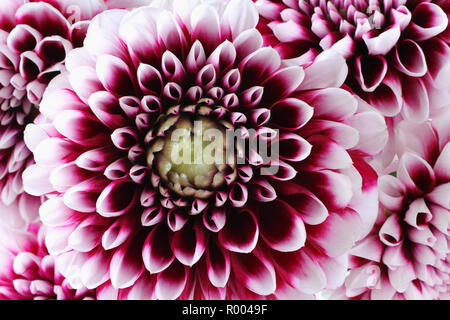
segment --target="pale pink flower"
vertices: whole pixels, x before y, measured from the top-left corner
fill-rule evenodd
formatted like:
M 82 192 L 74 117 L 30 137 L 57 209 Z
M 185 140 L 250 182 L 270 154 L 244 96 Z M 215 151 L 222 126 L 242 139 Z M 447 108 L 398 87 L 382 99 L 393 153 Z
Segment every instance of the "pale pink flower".
M 333 0 L 329 1 L 317 0 L 300 1 L 296 0 L 256 0 L 256 5 L 262 18 L 258 27 L 263 34 L 266 44 L 271 45 L 286 59 L 291 59 L 294 64 L 307 65 L 318 52 L 331 48 L 340 52 L 346 59 L 350 70 L 346 83 L 359 95 L 380 111 L 383 115 L 390 117 L 401 114 L 403 118 L 417 122 L 425 121 L 429 115 L 430 104 L 436 104 L 434 100 L 439 98 L 433 92 L 450 86 L 450 29 L 448 25 L 450 6 L 447 0 L 420 1 L 416 0 Z
M 433 120 L 420 124 L 409 122 L 405 120 L 398 125 L 395 134 L 401 142 L 397 144 L 401 155 L 396 173 L 379 177 L 380 212 L 377 223 L 370 235 L 356 245 L 352 251 L 351 269 L 344 286 L 331 296 L 335 298 L 370 299 L 450 299 L 450 265 L 449 234 L 450 212 L 450 129 L 448 125 L 450 121 L 450 109 L 446 109 Z
M 68 72 L 55 78 L 45 95 L 40 107 L 49 122 L 27 126 L 25 137 L 36 163 L 24 172 L 25 191 L 37 196 L 47 195 L 49 199 L 40 207 L 40 217 L 47 227 L 46 242 L 49 251 L 56 256 L 59 268 L 73 283 L 79 281 L 88 288 L 98 288 L 98 297 L 113 299 L 200 299 L 313 298 L 313 294 L 324 288 L 334 288 L 342 284 L 347 267 L 347 253 L 355 242 L 369 232 L 378 211 L 376 175 L 363 159 L 382 150 L 385 142 L 386 127 L 383 117 L 348 91 L 340 88 L 348 72 L 344 59 L 332 50 L 323 52 L 306 68 L 285 65 L 276 50 L 263 46 L 263 39 L 256 29 L 258 14 L 251 1 L 229 1 L 223 11 L 209 5 L 177 1 L 169 11 L 149 6 L 130 11 L 108 10 L 96 16 L 90 26 L 83 47 L 72 51 L 66 61 Z M 202 119 L 203 123 L 219 130 L 226 128 L 242 129 L 243 135 L 251 129 L 272 142 L 275 128 L 279 130 L 280 145 L 279 160 L 271 162 L 279 171 L 263 176 L 259 167 L 268 163 L 257 154 L 244 152 L 245 164 L 178 166 L 166 153 L 173 145 L 170 139 L 171 129 L 192 127 L 192 119 Z
M 81 45 L 89 22 L 85 19 L 90 19 L 104 7 L 99 0 L 80 1 L 72 0 L 52 0 L 35 2 L 22 0 L 4 0 L 0 7 L 0 201 L 7 205 L 13 203 L 18 195 L 22 193 L 23 189 L 21 176 L 24 168 L 30 165 L 32 161 L 30 153 L 23 141 L 23 131 L 27 123 L 31 122 L 37 113 L 37 108 L 48 82 L 65 68 L 63 64 L 68 52 L 73 48 Z
M 55 262 L 53 257 L 49 255 L 45 246 L 43 236 L 44 229 L 40 223 L 29 224 L 24 230 L 11 229 L 4 226 L 0 226 L 0 300 L 41 300 L 56 299 L 60 300 L 89 299 L 95 299 L 95 292 L 82 287 L 75 289 L 69 283 L 55 268 Z M 20 214 L 11 212 L 11 216 Z M 16 209 L 10 206 L 11 211 Z M 29 213 L 30 216 L 38 213 Z M 32 211 L 38 208 L 31 208 Z

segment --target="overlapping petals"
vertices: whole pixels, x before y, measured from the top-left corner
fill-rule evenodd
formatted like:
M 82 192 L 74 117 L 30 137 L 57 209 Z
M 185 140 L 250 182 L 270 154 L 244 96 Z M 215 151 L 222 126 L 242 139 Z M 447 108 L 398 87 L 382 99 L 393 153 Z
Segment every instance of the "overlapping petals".
M 65 69 L 64 62 L 69 51 L 76 47 L 81 45 L 90 19 L 104 8 L 100 1 L 51 0 L 43 1 L 7 0 L 0 9 L 0 199 L 6 205 L 10 205 L 15 201 L 17 196 L 23 194 L 22 171 L 32 163 L 31 154 L 23 140 L 23 132 L 26 124 L 32 121 L 38 112 L 37 107 L 50 80 Z
M 307 65 L 318 52 L 331 48 L 341 53 L 347 60 L 350 70 L 347 83 L 358 94 L 374 106 L 384 115 L 388 117 L 400 115 L 405 119 L 417 122 L 428 120 L 431 104 L 435 103 L 433 96 L 436 89 L 449 88 L 450 54 L 448 24 L 449 8 L 446 1 L 418 1 L 412 0 L 390 1 L 321 1 L 317 0 L 305 1 L 285 1 L 257 0 L 255 2 L 262 17 L 259 27 L 264 36 L 265 43 L 274 46 L 283 58 L 291 59 L 294 64 Z
M 379 180 L 380 204 L 380 213 L 377 224 L 369 236 L 357 244 L 352 251 L 353 256 L 350 273 L 343 287 L 333 296 L 363 299 L 449 299 L 449 258 L 450 188 L 449 162 L 450 140 L 448 126 L 442 126 L 441 121 L 448 123 L 450 114 L 448 110 L 438 115 L 437 121 L 417 124 L 405 121 L 399 124 L 396 134 L 403 142 L 403 154 L 400 159 L 396 174 L 381 176 Z M 413 133 L 422 132 L 420 137 Z
M 51 299 L 66 300 L 91 299 L 95 298 L 94 292 L 75 284 L 76 290 L 55 268 L 55 258 L 49 255 L 44 243 L 44 227 L 39 223 L 32 223 L 25 226 L 22 230 L 14 229 L 9 226 L 0 225 L 0 300 L 46 300 Z M 4 210 L 17 210 L 17 207 L 11 207 L 7 209 L 2 208 L 2 214 Z M 37 207 L 28 207 L 27 210 L 32 211 L 37 211 Z M 18 216 L 19 212 L 10 212 L 9 216 Z M 37 215 L 37 212 L 33 213 L 29 212 L 28 215 Z
M 83 47 L 72 51 L 66 61 L 68 72 L 54 79 L 40 106 L 42 114 L 50 121 L 27 126 L 25 139 L 37 162 L 24 172 L 25 191 L 37 196 L 47 195 L 48 199 L 40 208 L 40 217 L 48 229 L 45 241 L 50 252 L 55 255 L 60 271 L 72 282 L 78 281 L 104 299 L 187 299 L 312 298 L 313 294 L 325 288 L 335 288 L 344 282 L 348 252 L 354 243 L 369 232 L 378 211 L 376 175 L 365 159 L 382 150 L 386 142 L 386 127 L 383 117 L 349 91 L 340 88 L 348 73 L 344 58 L 332 50 L 319 54 L 307 68 L 286 65 L 276 50 L 263 46 L 263 38 L 256 29 L 258 14 L 251 1 L 231 1 L 222 9 L 209 5 L 174 1 L 166 8 L 144 7 L 130 11 L 110 10 L 96 16 L 89 27 Z M 268 162 L 257 154 L 236 149 L 235 156 L 245 158 L 245 163 L 212 167 L 177 167 L 167 159 L 168 136 L 174 128 L 189 128 L 191 117 L 203 119 L 206 125 L 222 130 L 232 128 L 245 136 L 251 129 L 272 143 L 279 131 L 279 158 Z M 264 171 L 269 165 L 276 171 Z

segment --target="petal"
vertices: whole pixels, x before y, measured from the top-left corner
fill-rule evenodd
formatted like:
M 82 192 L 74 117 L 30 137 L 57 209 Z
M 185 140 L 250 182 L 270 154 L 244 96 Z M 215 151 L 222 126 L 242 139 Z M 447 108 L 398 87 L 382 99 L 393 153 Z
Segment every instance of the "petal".
M 326 50 L 318 55 L 313 64 L 306 68 L 305 69 L 305 76 L 304 80 L 299 86 L 298 90 L 304 90 L 319 89 L 331 87 L 340 87 L 344 82 L 348 72 L 348 68 L 343 57 L 337 52 L 333 50 Z
M 282 254 L 276 253 L 274 257 L 276 264 L 280 270 L 281 276 L 291 285 L 298 290 L 306 293 L 313 294 L 318 292 L 325 287 L 327 279 L 319 263 L 312 258 L 303 250 L 293 253 Z
M 373 92 L 380 84 L 384 79 L 387 73 L 388 65 L 384 57 L 380 56 L 369 55 L 367 56 L 358 56 L 355 60 L 355 75 L 356 79 L 363 90 L 367 92 Z
M 142 258 L 145 266 L 147 270 L 151 273 L 159 273 L 169 267 L 174 259 L 175 258 L 173 254 L 169 245 L 168 231 L 165 227 L 157 226 L 151 230 L 143 245 L 142 254 Z
M 421 41 L 429 39 L 437 35 L 442 32 L 447 28 L 448 22 L 447 16 L 443 10 L 437 4 L 424 2 L 426 3 L 420 3 L 417 5 L 412 13 L 412 19 L 410 24 L 407 30 L 409 36 L 416 40 Z
M 328 256 L 332 257 L 336 257 L 349 251 L 352 247 L 360 235 L 362 226 L 362 222 L 361 219 L 357 213 L 350 209 L 346 209 L 329 215 L 325 222 L 317 226 L 312 226 L 310 227 L 308 236 L 316 242 L 319 246 L 323 248 Z
M 424 52 L 420 46 L 414 41 L 410 39 L 405 39 L 399 43 L 396 47 L 394 51 L 394 65 L 398 70 L 407 75 L 413 77 L 419 77 L 424 75 L 427 71 L 427 63 Z
M 234 39 L 245 31 L 256 27 L 258 20 L 258 12 L 253 4 L 249 1 L 245 1 L 231 0 L 227 5 L 222 16 L 221 23 L 221 30 L 225 33 L 230 33 L 233 40 Z M 239 11 L 239 15 L 235 14 Z
M 398 168 L 397 175 L 399 179 L 403 182 L 409 191 L 416 193 L 426 193 L 432 190 L 435 185 L 435 175 L 433 170 L 431 166 L 424 160 L 417 155 L 412 153 L 407 152 L 401 157 Z
M 173 237 L 170 244 L 171 244 L 172 251 L 177 260 L 183 264 L 190 267 L 194 265 L 202 256 L 205 250 L 205 243 L 206 239 L 205 234 L 202 228 L 197 225 L 191 228 L 187 227 L 182 229 L 174 233 Z
M 59 11 L 47 3 L 40 2 L 38 3 L 27 3 L 19 8 L 16 13 L 16 23 L 19 24 L 29 25 L 45 36 L 55 35 L 59 35 L 65 38 L 68 38 L 69 24 L 65 18 Z
M 112 257 L 110 265 L 110 272 L 111 282 L 115 288 L 126 288 L 132 286 L 136 281 L 142 273 L 144 269 L 142 262 L 139 246 L 131 241 L 129 241 L 117 249 Z
M 306 239 L 306 232 L 304 224 L 302 220 L 295 210 L 285 202 L 280 200 L 276 200 L 265 204 L 258 213 L 258 223 L 261 235 L 264 240 L 272 249 L 283 252 L 290 252 L 295 251 L 304 246 Z
M 298 129 L 305 125 L 311 118 L 313 114 L 313 108 L 306 103 L 298 99 L 292 98 L 287 98 L 278 102 L 272 106 L 271 111 L 271 122 L 277 126 L 281 128 L 286 130 L 293 131 Z
M 267 295 L 273 293 L 276 288 L 276 276 L 274 268 L 270 261 L 264 257 L 261 253 L 256 251 L 246 254 L 232 254 L 231 259 L 234 273 L 240 282 L 251 291 L 260 295 Z
M 219 242 L 227 249 L 234 252 L 247 253 L 251 252 L 255 247 L 258 240 L 259 230 L 256 218 L 255 219 L 254 214 L 247 210 L 241 210 L 237 213 L 233 212 L 233 214 L 227 215 L 227 222 L 224 228 L 219 233 Z
M 134 183 L 130 181 L 124 180 L 117 180 L 110 183 L 102 192 L 99 196 L 96 203 L 96 209 L 99 214 L 105 217 L 115 217 L 123 214 L 129 211 L 135 206 L 137 197 L 136 187 Z
M 230 259 L 228 251 L 224 249 L 217 245 L 215 241 L 211 239 L 208 243 L 206 250 L 206 265 L 209 279 L 212 284 L 217 287 L 225 287 L 228 281 L 230 275 L 231 267 Z
M 173 262 L 170 267 L 165 270 L 157 275 L 157 281 L 155 289 L 155 293 L 157 298 L 162 300 L 166 300 L 175 299 L 180 296 L 185 287 L 187 280 L 187 272 L 186 267 L 179 263 Z
M 97 75 L 99 79 L 103 85 L 109 92 L 124 96 L 131 95 L 135 93 L 133 81 L 131 77 L 131 73 L 128 67 L 125 62 L 118 58 L 114 56 L 110 55 L 103 55 L 97 58 L 96 69 Z

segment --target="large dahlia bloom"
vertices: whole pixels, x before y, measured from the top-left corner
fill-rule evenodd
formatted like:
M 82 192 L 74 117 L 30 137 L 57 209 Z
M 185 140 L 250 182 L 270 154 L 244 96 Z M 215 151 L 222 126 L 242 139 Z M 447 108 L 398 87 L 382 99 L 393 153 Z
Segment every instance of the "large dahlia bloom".
M 450 130 L 448 124 L 450 120 L 450 108 L 443 112 L 431 123 L 417 124 L 405 121 L 399 124 L 396 134 L 401 142 L 402 155 L 395 174 L 379 177 L 380 214 L 376 225 L 369 236 L 357 244 L 352 251 L 351 270 L 345 282 L 345 286 L 333 295 L 337 297 L 347 297 L 362 299 L 450 299 L 450 261 L 449 238 L 450 208 Z
M 40 217 L 48 228 L 46 243 L 50 252 L 56 256 L 59 269 L 72 282 L 98 289 L 98 298 L 140 299 L 311 298 L 319 290 L 342 285 L 347 267 L 347 254 L 354 242 L 369 232 L 377 213 L 376 173 L 363 161 L 366 156 L 379 152 L 384 145 L 386 128 L 383 117 L 346 90 L 337 88 L 343 83 L 347 70 L 344 59 L 333 51 L 324 52 L 305 70 L 297 66 L 286 66 L 275 49 L 262 46 L 263 40 L 256 28 L 258 15 L 251 1 L 234 0 L 220 11 L 210 5 L 179 1 L 166 9 L 145 6 L 132 11 L 108 10 L 96 16 L 89 27 L 83 47 L 72 51 L 66 61 L 68 72 L 54 79 L 41 104 L 41 112 L 48 122 L 28 126 L 25 133 L 27 144 L 33 152 L 36 163 L 24 172 L 25 191 L 37 196 L 45 195 L 49 198 L 40 208 Z M 230 154 L 222 152 L 230 145 L 221 141 L 215 149 L 220 158 L 208 163 L 200 156 L 194 164 L 178 163 L 173 155 L 173 150 L 205 151 L 202 146 L 195 146 L 195 137 L 203 135 L 207 128 L 219 132 L 237 132 L 244 141 L 259 139 L 275 146 L 278 138 L 279 152 L 268 160 L 253 149 L 235 147 Z M 175 132 L 189 133 L 181 141 L 173 139 Z
M 294 0 L 255 0 L 256 4 L 262 17 L 259 28 L 264 35 L 265 43 L 274 46 L 284 59 L 292 59 L 293 63 L 305 65 L 320 51 L 332 48 L 340 52 L 346 59 L 350 69 L 346 83 L 359 95 L 388 117 L 399 115 L 406 119 L 418 122 L 425 121 L 429 114 L 429 105 L 436 102 L 429 100 L 440 99 L 436 91 L 450 86 L 450 28 L 447 23 L 450 12 L 450 3 L 446 0 L 419 1 L 415 0 L 366 0 L 333 0 L 329 1 L 317 0 L 300 1 Z
M 85 299 L 95 299 L 95 292 L 85 288 L 75 289 L 68 282 L 55 268 L 55 261 L 53 257 L 49 255 L 45 246 L 43 234 L 45 228 L 38 224 L 29 224 L 26 229 L 22 230 L 7 228 L 0 226 L 0 300 L 30 300 L 55 299 L 62 300 Z
M 31 164 L 32 160 L 31 154 L 23 141 L 23 132 L 26 124 L 31 122 L 37 113 L 37 108 L 48 82 L 64 69 L 63 63 L 68 52 L 73 48 L 81 45 L 90 19 L 105 6 L 98 0 L 50 0 L 46 1 L 4 0 L 0 7 L 0 199 L 4 204 L 9 205 L 23 192 L 22 180 L 21 176 L 24 169 Z

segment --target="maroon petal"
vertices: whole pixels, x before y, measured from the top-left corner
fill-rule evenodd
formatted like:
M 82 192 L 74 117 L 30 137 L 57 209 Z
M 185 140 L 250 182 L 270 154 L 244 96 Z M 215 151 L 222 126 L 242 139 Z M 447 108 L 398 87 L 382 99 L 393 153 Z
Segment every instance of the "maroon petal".
M 305 193 L 298 193 L 290 195 L 284 198 L 287 203 L 298 212 L 303 222 L 310 225 L 317 225 L 325 221 L 329 214 L 327 209 L 323 203 L 316 197 L 305 190 Z
M 143 245 L 142 254 L 142 258 L 145 266 L 147 270 L 151 273 L 159 273 L 164 270 L 168 268 L 169 266 L 175 258 L 172 252 L 169 244 L 168 231 L 165 227 L 161 226 L 157 226 L 152 229 L 145 241 Z
M 144 270 L 144 266 L 143 266 L 140 252 L 139 248 L 140 248 L 139 244 L 132 241 L 129 241 L 118 248 L 117 248 L 111 260 L 110 267 L 110 272 L 111 282 L 115 288 L 126 288 L 132 286 L 140 276 Z
M 105 130 L 102 129 L 97 119 L 89 114 L 82 111 L 68 110 L 59 114 L 54 121 L 54 126 L 62 135 L 79 144 L 89 147 L 101 146 L 109 137 Z
M 308 237 L 317 243 L 320 247 L 324 249 L 327 255 L 331 257 L 336 257 L 348 251 L 359 238 L 362 225 L 361 219 L 358 213 L 350 209 L 340 210 L 340 213 L 330 213 L 329 217 L 321 224 L 316 226 L 311 226 L 308 230 Z
M 224 228 L 219 233 L 219 241 L 223 247 L 233 252 L 250 253 L 255 247 L 258 240 L 259 230 L 256 218 L 249 210 L 241 210 L 235 213 L 227 215 L 227 222 Z
M 135 185 L 133 182 L 126 180 L 117 180 L 110 183 L 102 192 L 98 198 L 96 205 L 97 212 L 101 215 L 105 217 L 114 217 L 119 216 L 127 212 L 135 206 L 137 194 Z
M 401 89 L 401 85 L 399 77 L 395 73 L 391 72 L 386 75 L 383 82 L 377 86 L 374 92 L 370 93 L 368 96 L 368 102 L 378 109 L 383 115 L 388 117 L 397 115 L 400 111 L 402 106 Z
M 216 243 L 214 240 L 210 239 L 207 246 L 206 251 L 206 266 L 209 280 L 214 286 L 219 287 L 225 287 L 228 281 L 230 275 L 231 267 L 229 253 Z
M 226 221 L 226 212 L 224 208 L 210 207 L 204 212 L 202 219 L 204 225 L 209 231 L 213 232 L 217 232 L 221 230 L 225 225 Z
M 102 148 L 92 149 L 82 154 L 77 158 L 75 162 L 78 167 L 91 171 L 96 172 L 100 172 L 105 170 L 111 162 L 112 162 L 118 157 L 117 152 L 114 148 L 110 147 L 100 147 Z
M 19 24 L 29 25 L 45 36 L 58 35 L 68 39 L 70 25 L 63 15 L 56 9 L 47 3 L 41 2 L 36 3 L 27 3 L 19 8 L 16 13 L 16 23 Z
M 21 76 L 26 80 L 32 80 L 36 79 L 39 74 L 43 71 L 45 64 L 43 60 L 34 52 L 28 51 L 21 54 L 20 58 L 19 71 Z
M 177 260 L 183 264 L 190 267 L 197 263 L 202 256 L 205 250 L 205 246 L 206 236 L 202 227 L 199 227 L 199 225 L 196 225 L 192 227 L 187 227 L 180 230 L 174 233 L 171 241 L 171 245 L 172 251 Z
M 75 163 L 71 162 L 71 163 L 61 165 L 52 170 L 49 180 L 50 182 L 58 192 L 64 192 L 68 190 L 72 186 L 82 182 L 83 181 L 87 180 L 93 176 L 90 173 L 77 166 Z
M 349 168 L 353 163 L 351 158 L 347 151 L 341 146 L 335 142 L 324 135 L 316 135 L 309 137 L 307 141 L 311 144 L 312 148 L 311 153 L 302 165 L 305 168 L 310 171 L 317 171 L 323 169 L 340 169 Z
M 127 216 L 123 216 L 116 220 L 103 234 L 101 241 L 102 245 L 105 250 L 108 250 L 119 247 L 121 245 L 127 240 L 132 233 L 136 227 L 135 220 L 131 219 Z
M 275 200 L 277 196 L 276 190 L 274 188 L 268 181 L 264 179 L 259 178 L 252 181 L 249 186 L 249 192 L 250 196 L 258 201 L 263 202 L 269 202 Z
M 279 253 L 277 251 L 274 255 L 274 259 L 281 276 L 293 287 L 303 292 L 313 294 L 324 288 L 327 282 L 326 276 L 319 263 L 305 252 L 305 250 L 301 250 L 293 253 Z
M 355 60 L 355 75 L 356 79 L 363 90 L 367 92 L 373 92 L 380 84 L 383 80 L 387 73 L 388 65 L 384 57 L 382 56 L 375 56 L 369 55 L 367 56 L 358 56 Z
M 402 240 L 403 232 L 401 223 L 400 218 L 398 214 L 393 214 L 387 218 L 384 222 L 382 226 L 379 231 L 379 235 L 380 239 L 385 245 L 390 246 L 394 246 L 399 245 L 401 240 Z
M 118 99 L 115 98 L 114 95 L 106 91 L 99 91 L 91 95 L 88 101 L 90 107 L 92 111 L 101 122 L 106 126 L 112 129 L 125 126 L 128 122 L 121 108 L 120 108 Z
M 408 76 L 417 77 L 423 76 L 427 71 L 427 62 L 423 51 L 421 47 L 414 41 L 409 39 L 405 39 L 398 44 L 395 49 L 393 55 L 394 62 L 394 66 L 400 71 Z
M 137 76 L 140 89 L 146 94 L 160 94 L 162 90 L 163 84 L 162 77 L 160 73 L 157 69 L 150 65 L 141 63 L 138 68 L 137 72 Z
M 108 182 L 105 178 L 101 177 L 95 177 L 72 187 L 64 193 L 63 199 L 64 203 L 70 208 L 74 210 L 87 213 L 96 211 L 96 202 L 101 192 L 106 186 Z
M 397 173 L 398 178 L 404 183 L 408 190 L 412 192 L 417 194 L 428 193 L 434 188 L 436 180 L 434 172 L 431 166 L 424 160 L 415 154 L 411 153 L 405 153 L 400 160 Z
M 34 49 L 39 41 L 41 40 L 42 36 L 38 31 L 27 25 L 17 25 L 9 34 L 7 40 L 7 44 L 9 48 L 15 51 L 20 52 L 30 51 Z
M 179 297 L 183 291 L 185 287 L 187 280 L 188 273 L 186 269 L 188 268 L 175 261 L 170 265 L 170 267 L 161 272 L 157 276 L 157 282 L 155 288 L 155 294 L 158 299 L 163 300 L 175 299 Z
M 108 55 L 103 55 L 97 58 L 96 69 L 97 75 L 99 79 L 105 88 L 112 93 L 124 96 L 130 95 L 134 95 L 135 91 L 131 73 L 127 65 L 120 59 L 114 56 Z
M 47 37 L 42 40 L 37 46 L 36 50 L 40 57 L 46 61 L 50 63 L 56 63 L 64 61 L 69 51 L 73 49 L 71 43 L 67 40 L 59 36 L 50 36 L 52 37 Z
M 189 217 L 187 211 L 180 208 L 178 208 L 172 210 L 167 213 L 167 224 L 171 230 L 175 232 L 181 230 L 184 226 L 188 220 Z
M 287 98 L 280 101 L 273 105 L 271 109 L 271 115 L 272 113 L 271 122 L 276 126 L 286 130 L 293 131 L 298 129 L 305 125 L 311 118 L 313 114 L 313 110 L 311 106 L 304 102 L 298 99 L 292 98 Z
M 349 203 L 353 195 L 351 186 L 351 182 L 347 176 L 328 170 L 322 170 L 317 172 L 302 172 L 302 177 L 299 182 L 305 181 L 305 187 L 315 194 L 325 205 L 330 210 L 338 210 L 346 207 Z M 340 190 L 340 192 L 336 194 L 336 190 Z
M 264 240 L 272 249 L 283 252 L 290 252 L 295 251 L 304 246 L 306 239 L 306 232 L 304 224 L 302 220 L 295 210 L 285 202 L 280 200 L 275 200 L 264 205 L 259 212 L 258 217 L 258 223 L 261 235 Z
M 265 47 L 267 48 L 262 48 L 256 51 L 250 55 L 243 61 L 241 63 L 239 67 L 242 77 L 242 82 L 249 86 L 259 84 L 270 75 L 277 71 L 280 68 L 281 60 L 277 52 L 273 48 Z
M 402 89 L 404 102 L 402 110 L 405 119 L 420 123 L 426 121 L 429 117 L 429 108 L 430 108 L 428 96 L 426 88 L 421 79 L 417 79 L 408 77 L 403 77 L 402 82 Z
M 425 2 L 417 5 L 412 13 L 412 18 L 411 22 L 408 27 L 407 32 L 409 36 L 418 41 L 426 40 L 436 36 L 442 32 L 447 28 L 448 22 L 447 16 L 443 10 L 437 4 Z

